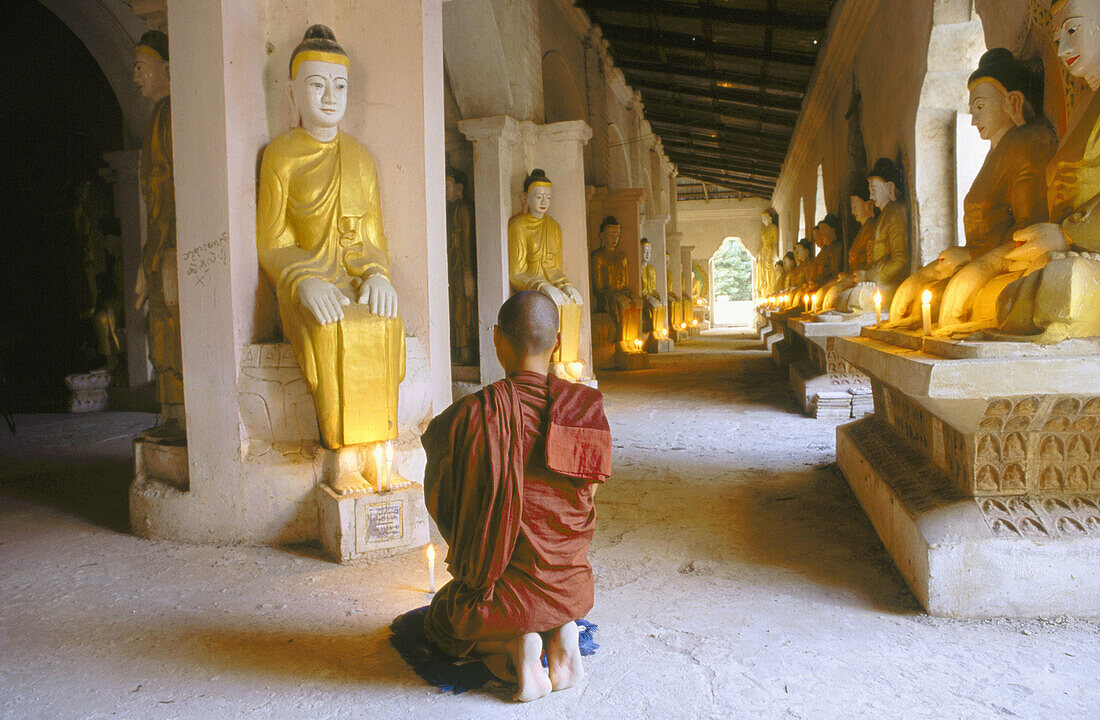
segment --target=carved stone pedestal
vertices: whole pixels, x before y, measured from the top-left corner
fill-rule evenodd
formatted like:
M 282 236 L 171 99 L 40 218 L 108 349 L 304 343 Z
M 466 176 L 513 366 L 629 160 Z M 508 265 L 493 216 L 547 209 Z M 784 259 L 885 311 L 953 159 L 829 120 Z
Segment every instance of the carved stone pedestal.
M 422 546 L 429 542 L 429 523 L 423 500 L 423 486 L 412 483 L 404 487 L 381 493 L 367 493 L 341 496 L 336 494 L 326 485 L 318 486 L 317 492 L 319 509 L 321 543 L 329 556 L 343 563 L 355 560 L 373 560 Z
M 837 338 L 858 336 L 867 321 L 853 320 L 842 322 L 821 322 L 802 319 L 787 320 L 788 329 L 798 338 L 798 346 L 806 350 L 806 358 L 790 363 L 789 377 L 792 390 L 806 413 L 818 419 L 841 419 L 858 418 L 872 410 L 871 384 L 868 378 L 838 356 L 835 347 Z
M 647 353 L 643 352 L 627 352 L 617 351 L 615 355 L 615 369 L 623 371 L 629 371 L 647 369 L 649 366 L 649 357 Z
M 875 415 L 837 429 L 837 457 L 841 470 L 915 594 L 932 614 L 958 617 L 1088 615 L 1100 613 L 1100 466 L 1100 354 L 1086 342 L 1044 347 L 1023 344 L 921 340 L 919 351 L 865 338 L 837 339 L 838 356 L 871 377 Z
M 655 337 L 651 334 L 645 343 L 644 348 L 647 353 L 656 354 L 671 352 L 674 348 L 674 344 L 672 340 L 668 338 L 659 338 Z

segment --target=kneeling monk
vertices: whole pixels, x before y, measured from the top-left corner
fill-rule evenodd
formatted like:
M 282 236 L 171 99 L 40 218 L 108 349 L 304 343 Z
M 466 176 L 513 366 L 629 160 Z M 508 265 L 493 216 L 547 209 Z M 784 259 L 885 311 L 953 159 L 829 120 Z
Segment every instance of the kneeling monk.
M 428 455 L 424 484 L 426 505 L 450 548 L 446 560 L 453 579 L 435 595 L 425 619 L 426 636 L 442 650 L 457 657 L 479 657 L 500 678 L 519 683 L 516 700 L 529 701 L 574 685 L 583 677 L 577 621 L 593 606 L 593 574 L 586 555 L 593 533 L 595 483 L 603 482 L 611 470 L 611 437 L 599 391 L 548 375 L 550 359 L 559 341 L 559 313 L 552 299 L 530 290 L 510 297 L 500 309 L 493 343 L 508 377 L 456 402 L 432 421 L 421 439 Z M 549 674 L 540 663 L 544 648 L 548 658 Z

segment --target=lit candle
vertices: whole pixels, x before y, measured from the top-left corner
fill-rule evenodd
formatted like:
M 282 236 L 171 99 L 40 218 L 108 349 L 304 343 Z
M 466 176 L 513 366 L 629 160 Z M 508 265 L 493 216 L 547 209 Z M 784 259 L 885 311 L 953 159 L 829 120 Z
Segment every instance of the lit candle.
M 392 468 L 394 457 L 394 449 L 391 441 L 387 441 L 385 448 L 385 459 L 386 461 L 385 476 L 386 481 L 385 486 L 387 491 L 391 490 L 393 485 L 392 480 Z
M 805 309 L 808 312 L 810 308 L 811 297 L 807 292 L 803 298 Z
M 921 298 L 922 302 L 922 318 L 923 334 L 928 335 L 931 333 L 931 305 L 930 305 L 932 297 L 930 290 L 925 289 L 922 294 Z
M 876 325 L 881 323 L 882 295 L 880 291 L 876 291 L 874 298 L 874 303 L 876 318 Z
M 375 447 L 376 480 L 376 489 L 379 493 L 383 492 L 383 452 L 382 444 L 378 443 Z
M 434 544 L 430 543 L 427 548 L 427 560 L 429 584 L 429 593 L 436 593 L 435 580 L 435 573 L 434 569 L 435 559 L 435 555 Z
M 638 351 L 641 351 L 642 348 L 644 343 L 641 339 L 636 339 L 635 342 L 635 346 Z
M 568 370 L 572 376 L 576 379 L 581 379 L 583 374 L 584 366 L 582 362 L 576 361 L 568 364 Z

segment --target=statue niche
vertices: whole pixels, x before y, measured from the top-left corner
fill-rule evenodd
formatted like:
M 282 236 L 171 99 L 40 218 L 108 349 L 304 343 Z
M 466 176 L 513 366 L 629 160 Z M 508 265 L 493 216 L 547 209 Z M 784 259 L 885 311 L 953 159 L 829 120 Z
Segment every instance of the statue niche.
M 755 289 L 757 297 L 764 297 L 775 291 L 777 253 L 779 244 L 778 214 L 774 209 L 770 208 L 761 215 L 761 244 L 759 253 L 756 259 L 756 266 Z
M 561 345 L 551 358 L 551 372 L 565 380 L 584 380 L 584 368 L 579 356 L 581 312 L 583 304 L 582 296 L 564 272 L 562 258 L 562 239 L 560 226 L 548 213 L 552 198 L 552 184 L 542 169 L 534 169 L 523 183 L 525 210 L 511 219 L 508 226 L 509 270 L 512 292 L 535 291 L 545 295 L 555 302 L 559 310 Z
M 398 312 L 397 294 L 390 281 L 390 256 L 382 222 L 377 175 L 372 155 L 354 138 L 338 129 L 347 107 L 349 59 L 327 26 L 311 25 L 290 59 L 290 90 L 301 125 L 273 140 L 263 152 L 257 213 L 257 244 L 261 266 L 275 286 L 284 330 L 315 402 L 322 442 L 334 454 L 325 481 L 339 494 L 365 492 L 381 485 L 377 475 L 384 444 L 397 436 L 398 387 L 405 374 L 404 326 Z
M 621 226 L 614 216 L 608 216 L 601 222 L 599 234 L 601 246 L 590 255 L 591 277 L 597 312 L 604 312 L 610 315 L 616 327 L 616 341 L 618 349 L 623 352 L 636 352 L 635 342 L 639 338 L 641 322 L 641 307 L 638 295 L 630 288 L 628 258 L 619 245 L 621 234 Z
M 463 197 L 467 182 L 465 173 L 454 168 L 447 168 L 446 175 L 448 279 L 452 362 L 463 365 L 476 365 L 478 360 L 478 331 L 477 270 L 474 211 L 472 203 Z

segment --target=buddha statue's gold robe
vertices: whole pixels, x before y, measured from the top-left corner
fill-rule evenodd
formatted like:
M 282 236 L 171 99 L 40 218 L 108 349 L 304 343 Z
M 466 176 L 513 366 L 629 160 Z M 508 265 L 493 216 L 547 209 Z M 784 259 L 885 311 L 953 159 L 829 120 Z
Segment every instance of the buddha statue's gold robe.
M 909 225 L 907 209 L 901 201 L 894 200 L 888 203 L 875 222 L 868 250 L 868 265 L 859 275 L 864 279 L 849 291 L 843 303 L 838 303 L 838 308 L 844 310 L 867 312 L 874 310 L 873 297 L 881 292 L 883 307 L 888 307 L 895 290 L 909 273 L 910 261 Z
M 852 243 L 847 255 L 847 270 L 838 274 L 835 280 L 823 286 L 822 299 L 820 305 L 821 309 L 827 311 L 833 310 L 847 304 L 846 293 L 855 287 L 857 274 L 866 270 L 870 262 L 869 253 L 877 222 L 877 216 L 872 216 L 861 227 Z
M 389 440 L 397 437 L 397 389 L 405 373 L 404 327 L 400 318 L 382 318 L 357 302 L 362 281 L 377 275 L 389 278 L 389 252 L 382 222 L 377 177 L 372 156 L 352 137 L 340 131 L 332 142 L 318 141 L 299 127 L 273 140 L 263 152 L 257 213 L 257 243 L 261 265 L 275 286 L 284 330 L 315 401 L 322 440 L 327 448 Z M 341 320 L 323 326 L 300 301 L 298 287 L 306 278 L 319 278 L 333 283 L 350 301 Z
M 939 323 L 945 326 L 964 320 L 993 324 L 997 297 L 1004 288 L 1022 275 L 1022 271 L 1012 271 L 1006 266 L 1005 257 L 1014 248 L 1013 233 L 1022 228 L 1049 220 L 1046 193 L 1046 168 L 1057 147 L 1057 139 L 1053 129 L 1044 118 L 1009 129 L 998 144 L 991 149 L 964 200 L 965 247 L 972 261 L 953 271 L 953 275 L 942 291 L 943 300 Z
M 756 265 L 756 290 L 758 296 L 766 296 L 776 290 L 776 274 L 774 265 L 778 251 L 779 233 L 778 227 L 774 224 L 762 227 L 761 232 L 761 245 Z
M 1068 338 L 1100 335 L 1100 260 L 1095 253 L 1100 253 L 1100 91 L 1093 97 L 1070 132 L 1064 137 L 1047 169 L 1049 213 L 1050 220 L 1059 224 L 1070 246 L 1068 253 L 1051 253 L 1040 262 L 1045 264 L 1006 288 L 999 298 L 998 319 L 1003 331 L 1019 335 L 1034 335 L 1041 342 L 1055 342 Z
M 513 292 L 538 291 L 545 283 L 561 289 L 572 284 L 564 272 L 562 258 L 562 239 L 560 226 L 549 214 L 539 219 L 524 211 L 511 219 L 508 225 L 509 264 L 510 282 Z M 553 356 L 552 361 L 566 363 L 577 361 L 579 356 L 581 307 L 573 302 L 567 302 L 559 306 L 561 345 L 559 351 Z
M 641 322 L 641 307 L 637 297 L 629 286 L 629 268 L 627 254 L 617 247 L 613 249 L 602 246 L 590 255 L 590 269 L 594 296 L 598 311 L 609 313 L 617 328 L 618 333 L 617 342 L 632 343 L 638 338 Z
M 177 283 L 175 202 L 170 97 L 166 96 L 153 105 L 141 158 L 140 179 L 147 217 L 147 236 L 142 252 L 142 265 L 148 299 L 148 320 L 147 333 L 150 361 L 155 371 L 158 400 L 165 405 L 180 405 L 184 403 L 183 372 Z M 172 286 L 166 296 L 166 282 Z
M 641 275 L 641 296 L 644 308 L 643 315 L 643 331 L 651 332 L 660 338 L 668 332 L 666 309 L 661 303 L 658 292 L 656 267 L 649 263 L 643 263 Z

